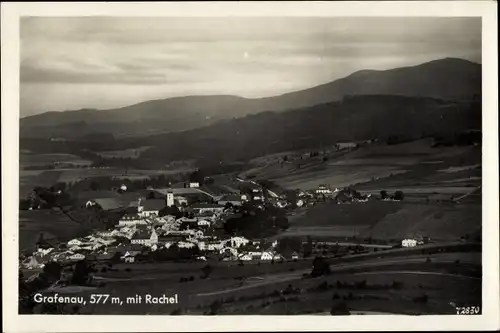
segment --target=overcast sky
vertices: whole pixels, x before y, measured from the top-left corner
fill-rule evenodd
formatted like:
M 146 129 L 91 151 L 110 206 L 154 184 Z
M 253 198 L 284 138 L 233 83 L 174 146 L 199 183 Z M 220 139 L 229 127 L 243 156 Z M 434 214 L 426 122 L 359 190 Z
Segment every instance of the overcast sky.
M 187 95 L 232 94 L 250 98 L 276 95 L 329 82 L 362 69 L 386 69 L 415 64 L 446 57 L 458 57 L 481 63 L 481 22 L 478 18 L 225 18 L 22 18 L 21 23 L 21 90 L 20 94 L 21 116 L 44 112 L 88 108 L 104 109 L 124 106 L 147 100 Z

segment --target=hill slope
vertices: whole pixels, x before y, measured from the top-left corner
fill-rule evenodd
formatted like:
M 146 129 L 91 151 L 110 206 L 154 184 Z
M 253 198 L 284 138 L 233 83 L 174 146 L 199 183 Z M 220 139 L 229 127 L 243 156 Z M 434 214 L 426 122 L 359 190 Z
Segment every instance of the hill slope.
M 338 141 L 351 140 L 365 140 L 375 138 L 386 140 L 393 135 L 406 139 L 412 139 L 439 134 L 444 135 L 470 129 L 481 129 L 481 111 L 479 103 L 450 103 L 428 98 L 375 95 L 365 95 L 347 98 L 340 102 L 333 102 L 286 112 L 266 112 L 216 124 L 203 128 L 182 132 L 144 138 L 143 145 L 153 146 L 142 154 L 140 158 L 164 162 L 179 159 L 191 159 L 218 161 L 242 159 L 243 160 L 277 152 L 330 145 Z
M 447 58 L 413 66 L 383 71 L 365 70 L 354 73 L 346 77 L 329 83 L 304 90 L 273 97 L 250 99 L 234 96 L 189 96 L 149 101 L 113 110 L 92 110 L 86 109 L 68 112 L 49 112 L 21 119 L 20 137 L 52 137 L 59 136 L 73 138 L 95 133 L 109 132 L 116 136 L 137 135 L 150 135 L 156 133 L 181 131 L 206 126 L 225 120 L 266 111 L 281 111 L 311 106 L 340 100 L 348 95 L 395 95 L 429 97 L 450 100 L 471 100 L 481 95 L 481 65 L 460 59 Z

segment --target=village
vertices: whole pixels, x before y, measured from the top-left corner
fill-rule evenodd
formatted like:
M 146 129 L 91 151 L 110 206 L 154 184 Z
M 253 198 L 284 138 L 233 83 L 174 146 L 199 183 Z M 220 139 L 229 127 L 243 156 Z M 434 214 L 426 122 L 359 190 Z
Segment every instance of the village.
M 161 258 L 205 261 L 209 258 L 228 261 L 264 262 L 294 260 L 299 260 L 302 254 L 299 250 L 278 251 L 278 240 L 266 241 L 259 239 L 249 239 L 237 234 L 229 236 L 219 230 L 229 218 L 239 218 L 243 206 L 263 211 L 270 208 L 289 212 L 295 209 L 306 209 L 326 200 L 339 204 L 362 203 L 368 201 L 372 195 L 363 195 L 350 188 L 334 188 L 324 184 L 308 191 L 293 191 L 281 192 L 264 187 L 256 182 L 239 179 L 238 182 L 246 184 L 239 194 L 233 193 L 214 197 L 200 188 L 200 184 L 196 182 L 187 183 L 181 188 L 150 189 L 146 198 L 142 197 L 130 203 L 126 213 L 122 215 L 114 226 L 103 230 L 95 230 L 86 236 L 69 240 L 65 243 L 55 244 L 40 242 L 37 246 L 37 251 L 30 256 L 21 259 L 21 267 L 27 269 L 43 268 L 46 263 L 53 261 L 63 264 L 71 264 L 82 260 L 98 262 L 114 261 L 128 263 L 157 260 Z M 85 210 L 105 210 L 113 208 L 109 198 L 88 200 L 85 204 Z M 399 243 L 404 247 L 412 247 L 424 242 L 406 238 Z M 127 187 L 123 185 L 117 190 L 123 193 L 127 192 Z M 166 252 L 171 253 L 165 257 L 158 254 Z M 194 195 L 198 199 L 193 202 L 190 195 Z M 394 198 L 381 198 L 388 201 Z M 200 193 L 203 199 L 200 203 Z

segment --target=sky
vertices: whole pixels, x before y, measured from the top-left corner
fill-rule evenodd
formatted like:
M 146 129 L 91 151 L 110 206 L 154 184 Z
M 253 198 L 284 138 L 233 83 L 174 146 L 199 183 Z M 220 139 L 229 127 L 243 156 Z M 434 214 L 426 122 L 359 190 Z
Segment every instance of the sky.
M 144 101 L 178 96 L 223 94 L 253 98 L 271 96 L 308 88 L 332 81 L 363 69 L 381 70 L 414 65 L 441 58 L 456 57 L 481 63 L 481 18 L 413 18 L 277 17 L 174 18 L 76 17 L 23 17 L 20 28 L 21 45 L 20 62 L 20 109 L 21 117 L 49 111 L 74 110 L 84 108 L 108 109 L 125 106 Z

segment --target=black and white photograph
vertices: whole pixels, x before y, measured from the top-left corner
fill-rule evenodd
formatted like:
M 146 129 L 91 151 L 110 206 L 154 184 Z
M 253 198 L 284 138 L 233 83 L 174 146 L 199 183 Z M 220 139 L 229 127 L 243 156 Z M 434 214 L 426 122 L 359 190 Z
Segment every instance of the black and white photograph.
M 485 192 L 485 141 L 499 139 L 484 133 L 485 113 L 498 113 L 485 107 L 484 52 L 484 18 L 480 15 L 321 16 L 309 15 L 246 15 L 244 11 L 237 16 L 169 16 L 168 12 L 146 15 L 25 15 L 18 18 L 18 103 L 16 132 L 18 136 L 16 175 L 2 191 L 16 206 L 3 207 L 17 216 L 14 253 L 18 273 L 16 313 L 29 321 L 29 315 L 64 315 L 261 316 L 332 316 L 341 317 L 449 315 L 460 320 L 485 314 L 485 295 L 499 290 L 485 285 L 485 252 L 499 249 L 483 247 L 483 236 L 498 232 L 498 219 L 486 227 L 485 201 L 499 196 Z

